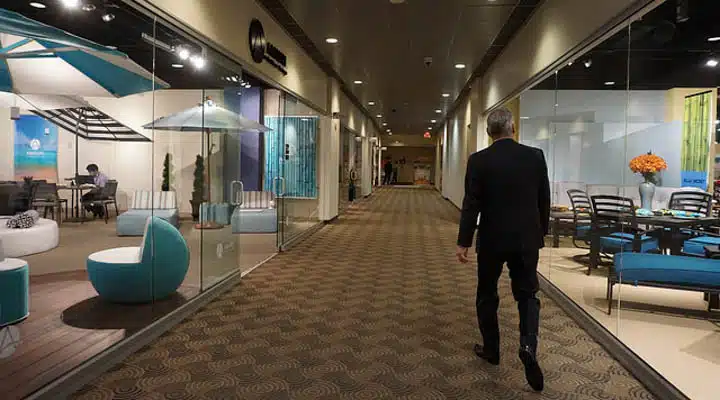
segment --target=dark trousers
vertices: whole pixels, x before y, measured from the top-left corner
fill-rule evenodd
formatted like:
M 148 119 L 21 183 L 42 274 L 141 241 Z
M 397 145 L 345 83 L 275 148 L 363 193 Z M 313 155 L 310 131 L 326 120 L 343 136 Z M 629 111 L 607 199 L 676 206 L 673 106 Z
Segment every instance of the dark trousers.
M 503 269 L 503 265 L 507 263 L 510 273 L 512 292 L 518 306 L 519 316 L 520 344 L 526 346 L 530 346 L 534 352 L 537 347 L 537 339 L 539 323 L 540 300 L 535 296 L 539 288 L 537 273 L 537 267 L 539 256 L 539 250 L 519 252 L 496 252 L 484 250 L 478 250 L 478 283 L 476 304 L 479 326 L 483 339 L 484 347 L 491 352 L 499 351 L 500 345 L 500 338 L 497 312 L 499 304 L 498 287 L 498 281 Z
M 100 216 L 104 216 L 104 208 L 101 204 L 92 202 L 104 200 L 104 197 L 100 191 L 90 191 L 82 196 L 82 202 L 86 210 Z
M 392 178 L 392 172 L 389 172 L 385 171 L 383 182 L 384 185 L 388 185 L 391 184 Z

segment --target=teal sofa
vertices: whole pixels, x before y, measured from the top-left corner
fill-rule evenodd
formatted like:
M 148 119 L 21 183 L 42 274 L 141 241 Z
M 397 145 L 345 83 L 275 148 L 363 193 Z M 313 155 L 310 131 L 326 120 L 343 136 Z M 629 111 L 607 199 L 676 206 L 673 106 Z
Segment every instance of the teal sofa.
M 179 218 L 176 195 L 174 191 L 148 191 L 140 190 L 134 192 L 130 205 L 128 210 L 117 217 L 116 232 L 118 236 L 142 236 L 143 234 L 146 222 L 149 217 L 158 217 L 169 222 L 172 226 L 179 227 Z
M 189 250 L 186 241 L 177 229 L 167 221 L 155 216 L 147 219 L 143 238 L 139 247 L 124 247 L 105 250 L 91 254 L 87 260 L 87 269 L 90 281 L 102 300 L 118 303 L 146 303 L 163 299 L 176 292 L 184 280 L 189 266 Z
M 607 288 L 608 314 L 611 313 L 613 286 L 617 284 L 628 284 L 636 286 L 648 286 L 693 291 L 698 291 L 717 296 L 720 292 L 720 260 L 706 258 L 682 256 L 675 256 L 660 254 L 649 254 L 625 252 L 614 255 L 614 267 L 609 271 Z M 708 312 L 711 307 L 708 303 Z
M 275 198 L 273 193 L 264 191 L 247 191 L 242 193 L 242 198 L 240 204 L 235 207 L 231 217 L 232 232 L 236 234 L 251 233 L 276 233 L 278 226 L 278 220 L 277 210 L 275 206 Z

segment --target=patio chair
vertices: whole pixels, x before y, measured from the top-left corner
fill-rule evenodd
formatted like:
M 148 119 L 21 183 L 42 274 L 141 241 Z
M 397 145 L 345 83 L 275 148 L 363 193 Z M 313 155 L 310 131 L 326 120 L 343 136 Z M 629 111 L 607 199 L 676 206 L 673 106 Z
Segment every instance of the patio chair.
M 592 227 L 593 233 L 599 236 L 598 256 L 603 253 L 608 254 L 616 254 L 624 252 L 635 252 L 640 253 L 659 252 L 659 239 L 648 234 L 652 232 L 640 229 L 635 212 L 635 206 L 632 199 L 618 196 L 600 195 L 591 197 L 593 211 L 592 216 Z M 593 264 L 591 263 L 588 269 L 590 275 Z
M 676 210 L 697 213 L 705 217 L 712 216 L 712 194 L 699 191 L 680 191 L 672 194 L 667 207 L 671 210 Z M 668 239 L 674 241 L 682 241 L 686 243 L 684 247 L 689 247 L 689 251 L 683 250 L 687 255 L 696 256 L 704 256 L 704 251 L 703 247 L 709 245 L 718 245 L 720 242 L 717 238 L 711 236 L 705 237 L 705 231 L 693 229 L 684 229 L 677 235 Z M 668 247 L 669 243 L 661 243 L 662 248 Z M 696 241 L 687 243 L 691 239 L 699 239 Z
M 590 247 L 590 232 L 592 225 L 592 206 L 591 201 L 587 193 L 581 190 L 571 189 L 567 191 L 574 216 L 573 217 L 573 236 L 572 234 L 573 245 L 578 248 L 589 249 Z
M 57 184 L 44 181 L 39 181 L 33 191 L 31 203 L 31 208 L 36 210 L 43 207 L 43 218 L 46 218 L 48 210 L 50 210 L 53 219 L 55 219 L 55 211 L 57 208 L 58 215 L 57 222 L 61 224 L 62 218 L 62 206 L 64 203 L 65 209 L 65 214 L 67 217 L 68 211 L 68 204 L 67 199 L 60 198 L 57 188 Z

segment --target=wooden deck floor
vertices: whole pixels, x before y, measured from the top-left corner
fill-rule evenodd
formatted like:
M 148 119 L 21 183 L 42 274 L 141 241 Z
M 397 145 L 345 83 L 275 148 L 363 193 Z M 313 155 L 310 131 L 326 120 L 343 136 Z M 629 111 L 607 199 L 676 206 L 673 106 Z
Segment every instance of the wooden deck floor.
M 31 277 L 30 292 L 30 315 L 28 319 L 0 333 L 6 335 L 13 334 L 13 338 L 20 336 L 14 352 L 6 347 L 0 354 L 5 357 L 0 359 L 0 391 L 2 399 L 21 399 L 73 369 L 85 361 L 105 350 L 183 304 L 198 293 L 198 289 L 193 287 L 182 287 L 177 294 L 168 299 L 147 305 L 117 305 L 101 301 L 92 287 L 84 270 Z

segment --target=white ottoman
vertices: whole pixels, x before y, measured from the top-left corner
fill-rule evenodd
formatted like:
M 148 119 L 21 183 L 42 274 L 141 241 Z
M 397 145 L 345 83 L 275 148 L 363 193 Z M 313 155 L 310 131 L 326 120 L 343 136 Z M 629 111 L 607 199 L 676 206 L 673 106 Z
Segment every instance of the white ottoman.
M 59 242 L 59 232 L 57 223 L 52 220 L 41 218 L 33 227 L 26 229 L 11 229 L 6 226 L 7 219 L 0 218 L 0 240 L 5 256 L 14 258 L 44 252 L 52 249 L 58 246 Z

